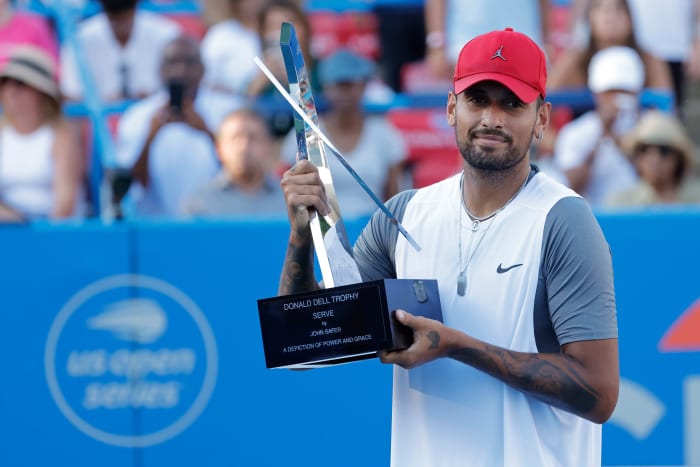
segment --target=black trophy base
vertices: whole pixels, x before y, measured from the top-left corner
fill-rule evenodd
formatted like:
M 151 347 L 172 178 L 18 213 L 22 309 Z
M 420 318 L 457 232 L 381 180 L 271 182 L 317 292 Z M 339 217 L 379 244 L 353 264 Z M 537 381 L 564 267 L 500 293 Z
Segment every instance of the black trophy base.
M 379 350 L 397 350 L 409 347 L 413 341 L 412 331 L 395 320 L 393 313 L 396 309 L 402 309 L 414 314 L 442 321 L 437 280 L 395 279 L 384 279 L 304 293 L 258 300 L 258 306 L 266 364 L 267 368 L 298 367 L 313 367 L 338 364 L 375 357 Z

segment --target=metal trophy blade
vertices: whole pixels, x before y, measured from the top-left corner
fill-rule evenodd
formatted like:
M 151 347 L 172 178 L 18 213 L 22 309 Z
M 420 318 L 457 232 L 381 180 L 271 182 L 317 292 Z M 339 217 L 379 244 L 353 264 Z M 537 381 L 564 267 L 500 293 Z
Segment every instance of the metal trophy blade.
M 258 57 L 254 57 L 254 62 L 259 68 L 264 73 L 286 101 L 288 102 L 294 111 L 315 133 L 323 142 L 330 151 L 367 194 L 375 203 L 380 210 L 388 217 L 390 221 L 416 251 L 421 251 L 421 247 L 402 225 L 389 209 L 369 187 L 359 175 L 351 166 L 328 138 L 305 112 L 264 63 Z
M 360 283 L 362 279 L 357 266 L 352 256 L 352 250 L 339 208 L 323 143 L 319 137 L 302 118 L 294 113 L 294 120 L 299 158 L 307 159 L 317 167 L 324 186 L 331 212 L 324 216 L 319 216 L 315 211 L 311 213 L 310 225 L 315 249 L 325 288 Z M 285 65 L 291 95 L 312 121 L 317 124 L 318 118 L 304 59 L 293 25 L 289 23 L 282 23 L 280 44 Z

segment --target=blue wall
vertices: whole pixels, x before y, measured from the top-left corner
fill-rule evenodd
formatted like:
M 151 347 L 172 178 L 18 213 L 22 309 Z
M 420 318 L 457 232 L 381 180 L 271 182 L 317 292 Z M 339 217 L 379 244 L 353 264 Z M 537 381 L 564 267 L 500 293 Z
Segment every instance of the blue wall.
M 0 466 L 58 466 L 289 465 L 326 466 L 387 465 L 389 458 L 391 370 L 374 360 L 312 371 L 265 370 L 255 300 L 274 295 L 288 231 L 285 220 L 250 223 L 152 223 L 45 225 L 0 228 L 2 254 L 2 338 L 0 342 Z M 598 216 L 613 251 L 619 311 L 622 374 L 625 380 L 624 410 L 604 427 L 604 465 L 679 465 L 694 459 L 691 444 L 700 445 L 700 434 L 685 426 L 693 403 L 700 404 L 694 373 L 700 378 L 699 352 L 661 352 L 658 345 L 667 330 L 700 296 L 698 280 L 700 213 L 678 214 Z M 129 322 L 130 312 L 135 309 L 149 317 L 146 324 Z M 348 222 L 350 236 L 356 236 L 362 223 Z

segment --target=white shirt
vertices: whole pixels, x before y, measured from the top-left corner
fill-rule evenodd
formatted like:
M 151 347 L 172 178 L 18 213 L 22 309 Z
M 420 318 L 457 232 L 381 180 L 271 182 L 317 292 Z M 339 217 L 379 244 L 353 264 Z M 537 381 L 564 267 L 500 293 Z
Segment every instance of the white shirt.
M 147 95 L 159 90 L 161 82 L 160 71 L 162 54 L 166 45 L 181 33 L 181 29 L 176 23 L 151 12 L 137 10 L 131 35 L 123 49 L 114 36 L 105 13 L 99 13 L 79 24 L 77 38 L 82 49 L 84 62 L 89 71 L 100 98 L 104 101 L 112 101 L 121 99 L 122 83 L 125 79 L 131 95 Z M 75 58 L 74 52 L 67 43 L 61 50 L 61 90 L 67 97 L 77 99 L 82 98 L 84 86 Z
M 382 200 L 384 188 L 390 168 L 405 159 L 407 151 L 403 138 L 396 128 L 391 125 L 387 120 L 379 116 L 368 116 L 365 120 L 363 131 L 357 144 L 352 150 L 342 154 L 345 159 L 376 195 Z M 344 217 L 355 217 L 372 214 L 378 207 L 347 170 L 329 150 L 326 154 L 333 181 L 334 188 L 341 213 Z M 293 130 L 286 137 L 281 150 L 282 159 L 289 165 L 294 165 L 297 151 L 296 137 Z M 319 128 L 324 129 L 322 120 Z
M 134 201 L 137 214 L 175 216 L 181 213 L 185 200 L 214 177 L 219 168 L 214 143 L 206 133 L 197 130 L 184 123 L 177 122 L 165 125 L 155 137 L 150 147 L 149 160 L 150 186 L 146 189 L 138 183 L 131 186 L 130 194 Z M 119 122 L 117 134 L 117 163 L 123 167 L 132 167 L 137 160 L 147 138 L 153 116 L 168 100 L 167 93 L 160 92 L 129 107 Z M 200 89 L 194 104 L 196 110 L 204 120 L 211 132 L 215 133 L 226 114 L 240 107 L 241 103 L 239 99 Z
M 395 252 L 396 277 L 401 278 L 437 278 L 444 323 L 489 343 L 516 351 L 537 353 L 533 316 L 546 220 L 551 209 L 561 198 L 575 196 L 573 192 L 540 173 L 533 177 L 520 194 L 495 217 L 482 223 L 476 233 L 458 223 L 461 204 L 459 175 L 418 191 L 408 203 L 401 223 L 419 242 L 422 248 L 419 253 L 399 234 Z M 561 466 L 600 467 L 601 445 L 601 426 L 537 400 L 472 367 L 445 357 L 409 370 L 395 366 L 392 419 L 392 467 L 452 466 L 504 467 Z M 457 295 L 457 276 L 464 263 L 457 256 L 461 236 L 463 245 L 462 255 L 470 257 L 467 273 L 467 290 L 464 296 Z M 509 265 L 519 263 L 520 267 L 499 275 L 495 266 L 499 263 Z M 474 240 L 470 249 L 465 248 L 471 236 Z
M 579 167 L 583 164 L 585 159 L 599 141 L 601 142 L 594 159 L 590 181 L 585 190 L 581 194 L 594 207 L 602 206 L 611 195 L 632 187 L 638 181 L 638 176 L 633 165 L 611 138 L 606 137 L 601 140 L 603 130 L 601 121 L 596 111 L 591 111 L 563 126 L 557 137 L 554 152 L 555 163 L 564 171 Z
M 666 0 L 662 2 L 658 0 L 629 0 L 630 8 L 632 12 L 635 35 L 641 47 L 656 56 L 668 61 L 684 62 L 689 55 L 694 35 L 696 14 L 695 9 L 695 0 Z
M 54 204 L 53 181 L 54 170 L 53 149 L 55 137 L 55 129 L 49 125 L 44 125 L 31 134 L 21 134 L 17 132 L 10 125 L 3 125 L 0 130 L 0 200 L 8 206 L 30 218 L 41 218 L 51 216 Z
M 210 28 L 201 43 L 202 58 L 205 68 L 204 86 L 214 89 L 243 94 L 249 82 L 257 71 L 257 67 L 253 61 L 254 57 L 262 55 L 260 41 L 258 34 L 245 28 L 238 22 L 232 19 L 217 23 Z

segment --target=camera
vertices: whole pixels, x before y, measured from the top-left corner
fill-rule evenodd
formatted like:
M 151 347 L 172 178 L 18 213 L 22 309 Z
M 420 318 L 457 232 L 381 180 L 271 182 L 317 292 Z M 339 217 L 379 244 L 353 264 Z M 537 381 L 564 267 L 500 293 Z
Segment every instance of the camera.
M 184 82 L 180 80 L 172 80 L 168 82 L 169 102 L 169 107 L 179 113 L 182 113 L 183 107 L 184 87 Z

